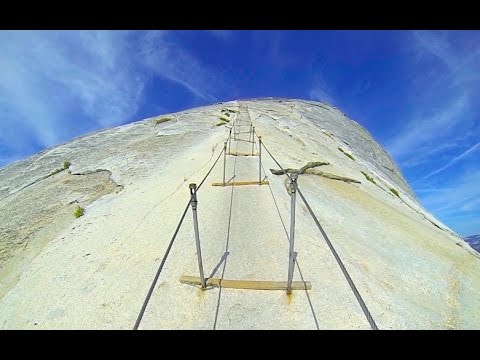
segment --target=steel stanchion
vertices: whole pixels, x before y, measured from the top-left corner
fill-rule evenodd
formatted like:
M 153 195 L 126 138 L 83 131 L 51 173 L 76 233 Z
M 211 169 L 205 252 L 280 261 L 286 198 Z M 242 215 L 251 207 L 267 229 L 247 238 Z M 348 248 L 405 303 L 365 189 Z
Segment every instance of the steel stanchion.
M 198 224 L 197 213 L 197 203 L 198 203 L 196 195 L 196 191 L 197 187 L 195 183 L 189 184 L 191 196 L 191 203 L 193 215 L 194 228 L 196 245 L 197 252 L 197 256 L 199 267 L 200 278 L 202 289 L 206 289 L 206 284 L 204 275 L 200 244 Z
M 262 145 L 261 136 L 258 136 L 259 140 L 259 184 L 260 186 L 262 182 L 261 175 L 261 170 L 262 166 L 261 161 L 261 147 Z
M 297 182 L 298 174 L 291 174 L 291 181 L 290 185 L 291 189 L 291 210 L 290 233 L 289 256 L 288 280 L 287 285 L 287 294 L 291 293 L 292 282 L 293 278 L 294 267 L 297 253 L 294 252 L 294 241 L 295 219 L 295 213 L 296 191 Z

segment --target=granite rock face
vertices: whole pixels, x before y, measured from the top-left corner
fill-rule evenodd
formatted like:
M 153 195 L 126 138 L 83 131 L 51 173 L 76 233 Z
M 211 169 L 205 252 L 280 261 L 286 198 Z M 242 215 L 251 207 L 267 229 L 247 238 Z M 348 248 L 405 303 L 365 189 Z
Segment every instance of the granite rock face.
M 250 144 L 250 121 L 265 145 L 286 170 L 298 169 L 298 184 L 338 252 L 380 329 L 425 329 L 480 328 L 480 255 L 421 206 L 393 160 L 365 129 L 332 106 L 312 101 L 268 98 L 226 102 L 155 117 L 80 137 L 0 169 L 0 328 L 11 329 L 127 329 L 132 328 L 155 273 L 190 196 L 187 184 L 195 181 L 198 185 L 222 150 L 231 127 L 241 123 L 241 135 L 229 144 L 239 153 L 258 153 L 258 142 Z M 295 250 L 298 254 L 294 280 L 310 280 L 313 290 L 295 292 L 290 297 L 281 291 L 221 289 L 203 290 L 178 282 L 182 274 L 198 275 L 191 210 L 182 225 L 143 318 L 140 329 L 369 329 L 368 322 L 305 206 L 297 199 Z M 287 272 L 290 196 L 279 167 L 262 148 L 262 170 L 271 185 L 213 187 L 209 183 L 223 179 L 223 155 L 198 194 L 198 215 L 205 275 L 229 279 L 285 281 Z M 258 156 L 226 156 L 226 181 L 259 180 Z M 76 219 L 74 213 L 78 206 L 85 209 L 84 215 Z M 64 169 L 65 160 L 71 165 Z
M 474 249 L 479 252 L 480 252 L 480 235 L 470 235 L 472 236 L 465 237 L 464 240 Z

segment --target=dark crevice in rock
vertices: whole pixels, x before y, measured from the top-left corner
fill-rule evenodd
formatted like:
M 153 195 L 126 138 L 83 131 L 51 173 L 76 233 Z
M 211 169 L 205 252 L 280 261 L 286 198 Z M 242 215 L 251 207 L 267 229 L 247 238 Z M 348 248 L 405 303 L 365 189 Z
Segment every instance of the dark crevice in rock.
M 36 179 L 35 180 L 12 192 L 0 199 L 0 201 L 1 201 L 25 189 L 42 181 L 67 169 L 65 169 L 59 168 L 48 174 Z
M 112 180 L 110 171 L 97 169 L 97 170 L 73 174 L 66 171 L 59 172 L 57 176 L 50 176 L 34 186 L 29 186 L 16 195 L 15 201 L 4 204 L 0 213 L 0 240 L 0 299 L 17 282 L 23 270 L 43 249 L 47 244 L 70 226 L 76 220 L 74 215 L 78 203 L 83 208 L 91 204 L 104 195 L 117 193 L 124 188 Z
M 382 168 L 383 167 L 388 170 L 392 172 L 393 173 L 395 173 L 394 169 L 392 169 L 382 164 Z
M 94 170 L 87 171 L 81 172 L 71 172 L 71 175 L 87 175 L 101 172 L 105 171 L 109 173 L 111 177 L 111 172 L 109 170 L 103 169 L 96 169 Z

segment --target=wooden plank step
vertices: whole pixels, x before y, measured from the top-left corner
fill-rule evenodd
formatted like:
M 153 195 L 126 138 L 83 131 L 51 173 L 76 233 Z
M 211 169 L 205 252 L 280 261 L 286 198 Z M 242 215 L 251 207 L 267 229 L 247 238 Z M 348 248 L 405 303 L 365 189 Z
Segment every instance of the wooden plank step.
M 239 289 L 262 290 L 287 290 L 287 281 L 265 281 L 243 280 L 231 280 L 216 278 L 211 278 L 206 281 L 207 286 Z M 196 285 L 201 285 L 200 278 L 196 276 L 182 275 L 179 281 L 183 284 Z M 292 290 L 311 290 L 312 287 L 310 281 L 292 281 Z
M 255 141 L 240 139 L 233 139 L 231 140 L 237 141 L 241 141 L 251 143 L 256 143 Z
M 225 186 L 234 186 L 253 185 L 269 185 L 269 181 L 267 180 L 263 180 L 260 184 L 258 180 L 254 181 L 243 181 L 227 182 L 226 181 Z M 214 182 L 213 181 L 212 186 L 224 186 L 223 183 L 224 182 Z
M 250 153 L 244 153 L 238 152 L 240 153 L 236 152 L 238 153 L 227 153 L 227 155 L 238 156 L 258 156 L 258 153 L 256 153 L 252 155 L 250 151 Z

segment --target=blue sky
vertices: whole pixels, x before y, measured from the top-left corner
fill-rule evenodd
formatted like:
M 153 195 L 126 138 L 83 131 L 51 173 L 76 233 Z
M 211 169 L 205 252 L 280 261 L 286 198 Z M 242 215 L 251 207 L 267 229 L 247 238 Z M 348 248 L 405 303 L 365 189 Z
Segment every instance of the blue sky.
M 329 102 L 366 127 L 394 158 L 424 206 L 462 236 L 480 232 L 480 31 L 125 31 L 0 31 L 0 167 L 51 146 L 98 129 L 123 124 L 159 114 L 237 98 L 272 96 L 309 99 Z

